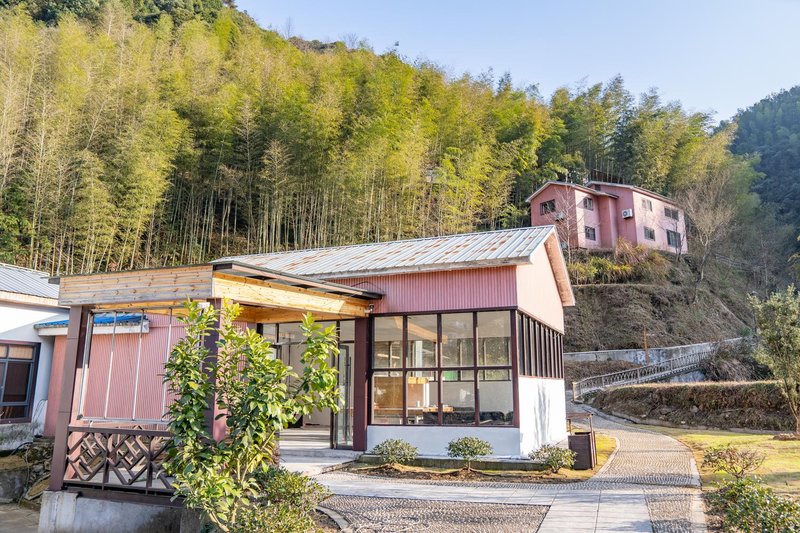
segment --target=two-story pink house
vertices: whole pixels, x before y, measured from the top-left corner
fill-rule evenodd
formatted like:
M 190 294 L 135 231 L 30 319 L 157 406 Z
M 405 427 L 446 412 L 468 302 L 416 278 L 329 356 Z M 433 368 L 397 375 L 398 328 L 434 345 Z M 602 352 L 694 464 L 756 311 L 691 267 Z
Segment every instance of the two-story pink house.
M 618 239 L 622 238 L 634 244 L 672 253 L 687 253 L 685 212 L 673 201 L 662 195 L 636 186 L 596 181 L 591 181 L 584 186 L 572 183 L 549 181 L 539 188 L 526 200 L 531 206 L 532 226 L 556 224 L 561 242 L 570 247 L 591 250 L 606 250 L 614 248 Z

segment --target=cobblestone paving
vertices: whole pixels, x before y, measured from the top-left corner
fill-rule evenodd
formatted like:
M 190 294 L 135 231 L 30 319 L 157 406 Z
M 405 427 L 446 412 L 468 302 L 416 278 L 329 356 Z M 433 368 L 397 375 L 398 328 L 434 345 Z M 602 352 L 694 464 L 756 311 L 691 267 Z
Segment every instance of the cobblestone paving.
M 401 493 L 416 485 L 427 486 L 426 493 L 430 493 L 432 485 L 453 488 L 435 496 L 440 499 L 482 501 L 491 507 L 491 503 L 541 503 L 551 494 L 629 494 L 628 498 L 634 498 L 634 494 L 643 495 L 642 507 L 649 516 L 649 524 L 643 529 L 657 533 L 704 533 L 705 527 L 700 500 L 699 477 L 690 451 L 673 438 L 597 416 L 593 424 L 595 428 L 618 439 L 619 447 L 613 457 L 597 475 L 585 482 L 561 484 L 523 484 L 513 483 L 404 480 Z M 382 498 L 364 498 L 365 493 L 353 492 L 359 496 L 337 496 L 341 506 L 348 498 L 354 500 L 341 513 L 347 518 L 365 502 Z M 321 477 L 341 486 L 357 483 L 361 476 L 339 472 L 332 472 Z M 399 487 L 401 483 L 396 479 L 371 477 L 369 482 L 389 487 L 394 483 Z M 562 525 L 559 517 L 550 528 L 549 519 L 544 520 L 543 530 L 555 530 Z M 567 411 L 583 411 L 583 407 L 568 402 Z M 512 497 L 501 498 L 507 491 L 513 490 Z M 601 503 L 597 516 L 604 511 Z M 541 494 L 545 499 L 536 497 L 531 495 Z M 556 496 L 554 502 L 564 498 Z M 567 506 L 572 505 L 567 498 Z
M 456 530 L 463 533 L 503 532 L 512 533 L 527 533 L 537 530 L 547 511 L 547 506 L 487 504 L 460 502 L 419 500 L 395 498 L 379 498 L 340 496 L 334 496 L 324 502 L 324 506 L 346 516 L 354 531 L 361 533 L 384 532 L 416 532 L 449 533 Z

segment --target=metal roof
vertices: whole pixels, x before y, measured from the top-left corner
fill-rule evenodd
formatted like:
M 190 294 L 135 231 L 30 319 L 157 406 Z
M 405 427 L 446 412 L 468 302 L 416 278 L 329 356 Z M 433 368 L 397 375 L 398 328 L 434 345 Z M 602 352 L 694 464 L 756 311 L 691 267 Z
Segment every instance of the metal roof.
M 355 277 L 382 274 L 428 271 L 528 263 L 532 255 L 555 230 L 553 226 L 531 227 L 385 242 L 230 257 L 213 261 L 217 263 L 232 261 L 294 274 L 322 278 Z
M 58 299 L 59 287 L 48 282 L 48 273 L 7 264 L 0 263 L 0 291 L 35 296 L 45 298 Z
M 529 203 L 537 196 L 546 189 L 553 185 L 570 187 L 584 192 L 598 196 L 607 196 L 613 198 L 618 198 L 618 196 L 614 194 L 601 191 L 585 186 L 569 182 L 555 181 L 547 181 L 524 200 Z
M 117 326 L 123 326 L 138 325 L 146 316 L 140 313 L 117 313 L 116 320 L 113 312 L 111 313 L 99 313 L 94 315 L 92 323 L 96 326 L 112 326 L 116 323 Z M 60 328 L 68 326 L 69 320 L 65 319 L 34 324 L 34 329 Z

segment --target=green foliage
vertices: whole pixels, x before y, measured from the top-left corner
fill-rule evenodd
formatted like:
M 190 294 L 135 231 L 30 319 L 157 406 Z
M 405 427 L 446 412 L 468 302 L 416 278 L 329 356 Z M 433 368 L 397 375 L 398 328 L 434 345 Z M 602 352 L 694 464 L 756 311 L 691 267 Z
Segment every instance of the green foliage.
M 164 378 L 176 399 L 169 407 L 169 428 L 173 435 L 165 468 L 175 479 L 176 496 L 183 496 L 188 507 L 198 509 L 221 531 L 248 531 L 266 514 L 260 498 L 261 494 L 297 499 L 302 491 L 302 480 L 278 473 L 263 473 L 273 459 L 279 431 L 298 416 L 322 408 L 338 409 L 339 393 L 336 387 L 336 371 L 327 363 L 337 351 L 333 327 L 322 330 L 307 314 L 301 327 L 307 347 L 300 360 L 306 368 L 300 377 L 274 356 L 272 345 L 253 330 L 243 331 L 233 324 L 240 311 L 238 305 L 225 304 L 221 311 L 187 301 L 185 318 L 186 336 L 175 345 L 166 365 Z M 209 432 L 206 415 L 215 405 L 228 430 L 222 440 L 216 441 Z M 210 351 L 204 343 L 216 330 L 218 334 L 216 362 L 209 362 Z M 286 519 L 301 519 L 297 501 L 285 503 Z M 312 500 L 319 491 L 306 483 Z M 286 379 L 296 382 L 290 389 Z M 214 325 L 218 319 L 221 325 L 215 330 Z
M 753 307 L 762 348 L 759 352 L 760 360 L 768 366 L 777 380 L 791 412 L 796 420 L 795 432 L 800 433 L 800 356 L 800 296 L 793 284 L 784 290 L 773 293 L 768 299 L 762 301 L 754 295 L 749 298 Z
M 702 466 L 709 469 L 714 472 L 721 472 L 733 476 L 736 480 L 740 480 L 756 471 L 763 463 L 765 459 L 765 455 L 759 451 L 754 449 L 741 449 L 729 444 L 726 445 L 714 446 L 705 451 Z
M 733 532 L 742 532 L 787 533 L 800 531 L 800 504 L 788 498 L 775 495 L 773 490 L 761 484 L 758 479 L 748 478 L 740 478 L 722 484 L 708 496 L 712 511 L 722 517 L 722 530 Z
M 477 437 L 462 437 L 449 442 L 447 448 L 448 456 L 454 458 L 461 458 L 467 463 L 467 470 L 471 470 L 471 462 L 483 456 L 489 455 L 493 453 L 493 449 L 490 443 Z
M 542 447 L 529 453 L 529 458 L 535 461 L 540 462 L 547 466 L 554 474 L 559 472 L 563 468 L 571 469 L 574 465 L 575 459 L 577 455 L 574 451 L 554 445 L 543 445 Z
M 374 447 L 370 453 L 379 456 L 383 464 L 409 464 L 417 458 L 418 454 L 418 448 L 414 446 L 402 439 L 387 439 Z

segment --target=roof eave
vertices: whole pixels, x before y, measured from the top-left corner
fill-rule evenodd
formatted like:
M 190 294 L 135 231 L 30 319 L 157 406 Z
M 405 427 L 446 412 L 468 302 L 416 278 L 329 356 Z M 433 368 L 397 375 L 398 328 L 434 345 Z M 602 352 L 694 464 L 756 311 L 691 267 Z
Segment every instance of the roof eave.
M 514 266 L 522 264 L 526 264 L 530 262 L 530 256 L 526 255 L 513 258 L 493 259 L 460 263 L 423 265 L 419 265 L 404 267 L 394 267 L 379 269 L 364 270 L 356 272 L 350 271 L 315 274 L 313 276 L 322 279 L 346 279 L 394 275 L 411 274 L 431 272 L 438 272 L 458 270 L 466 270 L 480 268 L 487 268 L 509 266 Z

